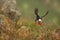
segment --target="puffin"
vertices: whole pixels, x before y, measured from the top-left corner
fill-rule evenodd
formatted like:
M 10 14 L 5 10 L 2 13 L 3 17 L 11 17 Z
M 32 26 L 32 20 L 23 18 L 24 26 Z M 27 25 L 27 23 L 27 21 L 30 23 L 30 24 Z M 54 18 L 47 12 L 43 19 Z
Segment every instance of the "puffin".
M 42 19 L 48 14 L 48 10 L 45 14 L 46 15 L 40 16 L 38 14 L 38 8 L 35 8 L 35 12 L 34 10 L 36 16 L 35 23 L 36 23 L 37 21 L 38 25 L 42 26 Z

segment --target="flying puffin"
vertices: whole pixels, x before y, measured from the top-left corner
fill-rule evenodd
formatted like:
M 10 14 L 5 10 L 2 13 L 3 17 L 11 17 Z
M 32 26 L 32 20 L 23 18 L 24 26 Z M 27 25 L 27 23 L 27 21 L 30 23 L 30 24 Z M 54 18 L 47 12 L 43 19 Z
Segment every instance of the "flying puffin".
M 38 25 L 42 26 L 42 18 L 46 16 L 48 14 L 48 10 L 45 15 L 42 16 L 42 17 L 38 15 L 38 8 L 35 8 L 35 13 L 36 17 L 35 22 L 38 22 Z

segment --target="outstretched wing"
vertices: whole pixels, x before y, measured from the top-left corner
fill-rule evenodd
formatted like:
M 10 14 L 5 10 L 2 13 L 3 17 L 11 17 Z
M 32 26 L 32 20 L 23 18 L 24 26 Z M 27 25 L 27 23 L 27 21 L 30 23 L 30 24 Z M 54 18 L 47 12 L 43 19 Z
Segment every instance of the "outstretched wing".
M 35 11 L 35 15 L 38 15 L 38 8 L 35 8 L 34 13 Z
M 36 17 L 35 21 L 36 21 L 41 18 L 40 17 L 38 14 L 38 8 L 35 8 L 35 13 Z
M 41 17 L 41 18 L 45 17 L 48 13 L 48 12 L 47 10 L 46 14 Z

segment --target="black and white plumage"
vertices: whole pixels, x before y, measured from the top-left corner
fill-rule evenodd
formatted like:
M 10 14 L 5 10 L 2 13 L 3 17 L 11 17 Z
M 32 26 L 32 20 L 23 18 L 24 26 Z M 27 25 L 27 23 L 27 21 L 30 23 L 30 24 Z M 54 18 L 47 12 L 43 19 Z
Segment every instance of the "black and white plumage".
M 38 21 L 38 24 L 41 25 L 42 25 L 42 19 L 48 14 L 48 10 L 45 15 L 41 16 L 38 15 L 38 8 L 35 8 L 35 13 L 36 17 L 35 22 Z

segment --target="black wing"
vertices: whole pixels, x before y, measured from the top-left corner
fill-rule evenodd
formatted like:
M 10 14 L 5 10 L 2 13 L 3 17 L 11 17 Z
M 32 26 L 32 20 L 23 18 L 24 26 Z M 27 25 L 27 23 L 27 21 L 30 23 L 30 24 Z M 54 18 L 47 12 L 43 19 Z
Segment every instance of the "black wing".
M 48 13 L 48 12 L 47 10 L 46 14 L 41 17 L 41 18 L 45 17 Z
M 36 17 L 35 21 L 36 21 L 41 18 L 38 14 L 38 8 L 35 8 L 35 13 Z

